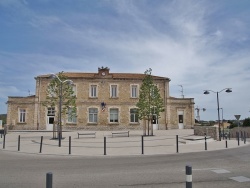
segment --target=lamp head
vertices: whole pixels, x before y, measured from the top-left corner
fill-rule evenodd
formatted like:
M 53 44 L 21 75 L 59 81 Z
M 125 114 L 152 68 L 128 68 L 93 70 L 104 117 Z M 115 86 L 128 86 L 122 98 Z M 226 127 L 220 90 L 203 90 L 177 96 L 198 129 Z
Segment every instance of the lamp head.
M 227 88 L 225 92 L 229 93 L 232 92 L 232 88 Z
M 53 74 L 50 74 L 49 77 L 51 79 L 53 79 L 57 77 Z
M 204 94 L 206 94 L 206 95 L 210 93 L 207 89 L 206 91 L 205 89 Z
M 67 80 L 66 83 L 68 85 L 73 85 L 73 81 L 71 80 Z

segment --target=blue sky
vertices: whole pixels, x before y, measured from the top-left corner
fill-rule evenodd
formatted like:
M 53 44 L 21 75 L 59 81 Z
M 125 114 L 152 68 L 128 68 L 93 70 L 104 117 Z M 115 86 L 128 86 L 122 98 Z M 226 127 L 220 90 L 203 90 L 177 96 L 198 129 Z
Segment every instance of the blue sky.
M 216 92 L 228 87 L 232 88 L 232 93 L 219 92 L 220 105 L 223 109 L 225 119 L 234 119 L 234 114 L 240 114 L 243 119 L 250 116 L 250 62 L 250 0 L 244 0 L 160 0 L 51 0 L 0 0 L 0 114 L 8 112 L 6 102 L 9 96 L 25 96 L 35 93 L 35 82 L 34 77 L 41 74 L 56 73 L 60 71 L 91 72 L 97 72 L 99 66 L 109 67 L 111 72 L 142 73 L 148 68 L 152 68 L 152 74 L 171 78 L 170 95 L 174 97 L 181 97 L 181 85 L 183 86 L 184 96 L 195 99 L 195 107 L 206 108 L 205 112 L 200 113 L 201 119 L 210 120 L 217 120 L 217 111 L 216 94 L 204 95 L 202 91 L 209 89 Z

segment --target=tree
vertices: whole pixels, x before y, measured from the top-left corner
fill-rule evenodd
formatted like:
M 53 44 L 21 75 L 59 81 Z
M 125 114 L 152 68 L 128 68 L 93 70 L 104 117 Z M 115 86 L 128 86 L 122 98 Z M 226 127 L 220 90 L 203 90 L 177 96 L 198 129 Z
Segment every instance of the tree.
M 57 118 L 58 118 L 58 130 L 59 140 L 61 137 L 62 127 L 61 127 L 63 118 L 65 120 L 67 116 L 69 118 L 76 117 L 76 98 L 72 85 L 72 81 L 67 79 L 67 77 L 62 73 L 64 72 L 60 72 L 56 75 L 51 76 L 55 78 L 50 81 L 50 82 L 47 88 L 46 93 L 46 99 L 43 103 L 44 106 L 49 107 L 53 107 L 55 108 L 57 113 L 55 113 Z
M 151 74 L 152 69 L 150 68 L 144 72 L 145 76 L 142 82 L 142 84 L 140 88 L 139 100 L 137 104 L 136 105 L 138 109 L 137 111 L 138 113 L 138 118 L 147 122 L 148 128 L 148 136 L 149 134 L 149 127 L 151 123 L 151 135 L 153 135 L 153 132 L 152 121 L 155 116 L 157 119 L 160 118 L 160 113 L 164 111 L 164 105 L 163 100 L 160 95 L 160 91 L 156 85 L 154 84 L 152 75 Z M 144 128 L 145 132 L 144 135 L 146 135 L 146 127 Z
M 243 127 L 250 127 L 250 118 L 246 118 L 243 123 Z
M 0 114 L 0 120 L 2 120 L 2 125 L 5 125 L 6 124 L 7 114 Z

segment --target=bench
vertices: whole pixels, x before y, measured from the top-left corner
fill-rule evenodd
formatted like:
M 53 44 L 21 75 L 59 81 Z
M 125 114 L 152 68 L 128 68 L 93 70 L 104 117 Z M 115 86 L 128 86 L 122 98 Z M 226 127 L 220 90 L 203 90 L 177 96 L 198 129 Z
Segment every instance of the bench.
M 129 131 L 121 131 L 119 132 L 110 132 L 112 133 L 112 137 L 115 135 L 122 135 L 126 134 L 129 138 Z
M 96 137 L 96 132 L 92 132 L 90 133 L 78 133 L 78 138 L 79 140 L 79 136 L 81 135 L 85 136 L 83 135 L 90 135 Z

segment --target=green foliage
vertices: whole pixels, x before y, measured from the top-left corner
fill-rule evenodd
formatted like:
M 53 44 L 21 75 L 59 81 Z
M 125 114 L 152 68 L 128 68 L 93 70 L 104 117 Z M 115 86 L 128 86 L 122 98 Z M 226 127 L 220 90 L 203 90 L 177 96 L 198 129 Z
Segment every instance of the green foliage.
M 6 121 L 7 118 L 7 114 L 0 114 L 0 120 L 2 120 L 2 123 L 3 125 L 6 124 L 7 119 Z
M 63 75 L 63 72 L 59 72 L 57 76 L 59 77 L 51 80 L 48 86 L 46 91 L 47 95 L 46 97 L 46 101 L 43 102 L 43 105 L 47 107 L 57 107 L 58 110 L 59 108 L 60 102 L 60 95 L 61 97 L 62 110 L 61 112 L 63 117 L 65 118 L 69 110 L 70 112 L 69 116 L 71 117 L 75 117 L 76 115 L 76 98 L 72 85 L 68 84 L 69 81 L 65 75 Z M 59 115 L 59 110 L 58 111 L 58 117 Z
M 160 112 L 163 112 L 164 110 L 163 100 L 160 95 L 160 91 L 157 86 L 153 83 L 153 78 L 151 74 L 152 69 L 150 69 L 145 71 L 145 76 L 142 82 L 143 82 L 140 88 L 139 100 L 137 104 L 136 105 L 138 108 L 138 116 L 140 120 L 145 119 L 150 120 L 152 117 L 152 115 L 156 115 L 159 119 L 160 117 Z
M 250 118 L 246 118 L 243 123 L 243 127 L 250 127 Z
M 229 129 L 233 129 L 234 127 L 238 127 L 238 125 L 237 121 L 233 120 L 229 120 L 228 123 L 230 123 Z

